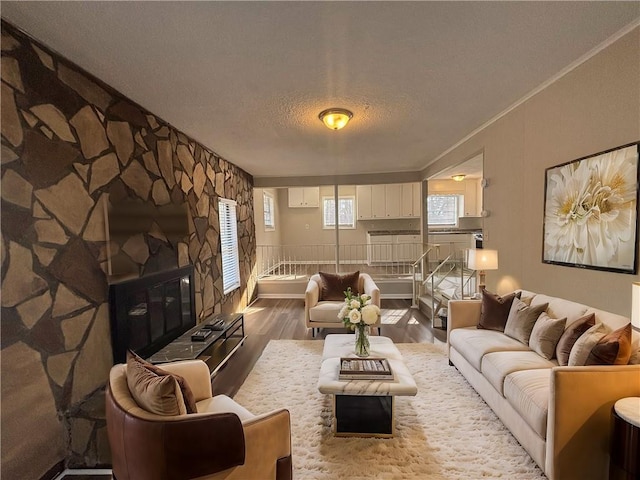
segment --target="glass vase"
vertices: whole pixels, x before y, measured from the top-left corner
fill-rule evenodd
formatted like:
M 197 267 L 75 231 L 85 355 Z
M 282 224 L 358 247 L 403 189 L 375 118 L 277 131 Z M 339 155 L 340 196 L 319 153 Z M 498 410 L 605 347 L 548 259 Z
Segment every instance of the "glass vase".
M 355 354 L 359 357 L 368 357 L 370 354 L 370 340 L 369 342 L 370 327 L 364 324 L 356 325 L 355 332 Z

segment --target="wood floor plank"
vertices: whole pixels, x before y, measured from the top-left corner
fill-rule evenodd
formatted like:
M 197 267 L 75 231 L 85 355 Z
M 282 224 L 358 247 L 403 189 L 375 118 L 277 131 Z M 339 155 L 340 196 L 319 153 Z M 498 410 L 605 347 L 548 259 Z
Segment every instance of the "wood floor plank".
M 258 299 L 244 313 L 246 339 L 244 343 L 212 380 L 213 394 L 225 394 L 232 397 L 237 392 L 270 340 L 283 339 L 309 340 L 313 339 L 310 329 L 306 328 L 304 322 L 304 299 Z M 391 300 L 383 299 L 381 303 L 381 334 L 390 338 L 396 343 L 444 342 L 446 338 L 446 332 L 432 328 L 430 320 L 418 310 L 410 308 L 410 302 L 406 300 Z M 321 342 L 329 333 L 346 333 L 343 327 L 334 329 L 322 329 L 314 339 Z

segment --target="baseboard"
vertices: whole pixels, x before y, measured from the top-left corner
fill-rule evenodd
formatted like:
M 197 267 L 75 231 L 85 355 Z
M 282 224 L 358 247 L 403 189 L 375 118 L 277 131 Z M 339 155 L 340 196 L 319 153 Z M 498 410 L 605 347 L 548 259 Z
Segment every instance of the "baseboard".
M 112 470 L 104 468 L 94 469 L 67 469 L 61 472 L 54 480 L 62 480 L 69 476 L 80 476 L 103 475 L 112 475 Z
M 53 480 L 59 478 L 60 473 L 63 472 L 64 468 L 64 460 L 62 460 L 56 464 L 49 469 L 40 479 L 41 480 Z

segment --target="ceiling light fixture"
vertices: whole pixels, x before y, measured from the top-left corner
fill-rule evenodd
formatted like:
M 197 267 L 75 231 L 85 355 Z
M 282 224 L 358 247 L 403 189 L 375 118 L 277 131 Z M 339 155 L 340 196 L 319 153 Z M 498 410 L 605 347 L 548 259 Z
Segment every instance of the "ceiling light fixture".
M 320 120 L 324 123 L 327 128 L 334 130 L 338 130 L 344 128 L 352 117 L 353 117 L 353 113 L 348 110 L 340 108 L 331 108 L 321 112 L 319 115 Z
M 451 177 L 454 181 L 459 182 L 463 181 L 465 179 L 465 175 L 463 174 L 456 174 Z

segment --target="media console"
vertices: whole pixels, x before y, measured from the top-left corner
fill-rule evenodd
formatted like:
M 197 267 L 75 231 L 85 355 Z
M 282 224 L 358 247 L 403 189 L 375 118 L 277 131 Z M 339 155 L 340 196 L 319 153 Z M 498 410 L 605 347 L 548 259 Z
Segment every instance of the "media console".
M 244 328 L 244 320 L 242 312 L 232 314 L 215 314 L 208 318 L 200 324 L 190 329 L 147 359 L 150 362 L 156 364 L 184 360 L 199 359 L 205 361 L 209 368 L 211 377 L 213 377 L 242 344 L 246 338 Z M 221 330 L 209 330 L 213 332 L 202 341 L 192 341 L 192 334 L 207 329 L 204 325 L 222 320 Z

